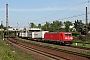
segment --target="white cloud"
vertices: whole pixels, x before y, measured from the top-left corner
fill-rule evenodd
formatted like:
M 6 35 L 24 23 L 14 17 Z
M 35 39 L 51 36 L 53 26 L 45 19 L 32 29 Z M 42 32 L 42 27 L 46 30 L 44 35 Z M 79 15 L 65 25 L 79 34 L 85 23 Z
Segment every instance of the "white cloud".
M 63 10 L 63 8 L 51 8 L 47 7 L 49 8 L 43 8 L 38 10 L 47 10 L 45 11 L 52 10 Z
M 0 8 L 0 11 L 5 11 L 5 8 Z
M 22 12 L 29 11 L 47 11 L 58 10 L 63 10 L 60 8 L 41 8 L 37 9 L 9 9 L 9 11 L 24 11 Z
M 71 10 L 69 11 L 73 10 L 71 11 L 79 10 L 77 11 L 82 10 L 84 9 L 78 7 L 76 8 L 68 8 L 66 7 L 62 8 L 58 8 L 46 7 L 48 8 L 44 8 L 32 9 L 15 9 L 9 8 L 9 11 L 13 11 L 16 12 L 14 11 L 18 12 L 16 11 L 20 12 L 24 12 L 37 11 L 53 11 L 57 10 L 55 11 L 60 10 L 58 11 L 67 10 Z M 7 9 L 5 8 L 0 8 L 0 11 L 5 11 Z
M 63 8 L 44 8 L 32 9 L 15 9 L 9 8 L 9 11 L 15 11 L 24 12 L 29 11 L 27 12 L 32 11 L 46 11 L 59 10 L 63 10 Z M 5 11 L 5 8 L 0 8 L 0 11 Z

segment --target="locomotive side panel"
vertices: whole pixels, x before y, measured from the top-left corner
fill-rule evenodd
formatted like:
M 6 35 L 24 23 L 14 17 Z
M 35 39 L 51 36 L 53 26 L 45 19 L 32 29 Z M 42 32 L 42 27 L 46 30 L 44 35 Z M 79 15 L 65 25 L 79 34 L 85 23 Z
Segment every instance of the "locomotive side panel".
M 71 44 L 73 40 L 72 34 L 69 32 L 62 32 L 56 33 L 52 33 L 48 32 L 50 33 L 45 33 L 44 39 L 50 41 L 56 41 L 57 43 L 57 41 L 64 44 Z
M 44 35 L 45 40 L 60 40 L 59 37 L 60 37 L 59 33 L 45 33 L 45 37 Z

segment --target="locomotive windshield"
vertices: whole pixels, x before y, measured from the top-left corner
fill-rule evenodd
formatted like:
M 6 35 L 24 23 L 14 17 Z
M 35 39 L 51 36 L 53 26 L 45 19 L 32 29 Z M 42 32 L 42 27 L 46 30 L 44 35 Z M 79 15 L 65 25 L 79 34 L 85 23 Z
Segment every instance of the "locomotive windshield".
M 65 36 L 72 36 L 72 34 L 65 34 Z

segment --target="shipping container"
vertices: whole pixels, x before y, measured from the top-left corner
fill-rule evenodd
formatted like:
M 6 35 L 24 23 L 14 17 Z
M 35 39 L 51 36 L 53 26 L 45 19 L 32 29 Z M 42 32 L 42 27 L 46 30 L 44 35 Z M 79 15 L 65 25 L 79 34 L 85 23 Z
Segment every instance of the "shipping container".
M 29 32 L 27 36 L 29 37 L 27 38 L 38 39 L 43 39 L 44 38 L 44 34 L 49 31 L 40 31 L 38 32 Z

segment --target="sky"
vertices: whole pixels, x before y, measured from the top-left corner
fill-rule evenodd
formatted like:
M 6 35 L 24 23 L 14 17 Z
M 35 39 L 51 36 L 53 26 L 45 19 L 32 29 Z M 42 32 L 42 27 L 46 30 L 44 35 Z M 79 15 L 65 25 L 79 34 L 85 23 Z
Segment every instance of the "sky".
M 3 21 L 3 25 L 6 26 L 6 4 L 8 4 L 8 18 L 9 26 L 14 27 L 29 27 L 29 24 L 33 22 L 34 23 L 37 25 L 39 24 L 43 24 L 41 25 L 45 24 L 46 21 L 50 23 L 52 23 L 54 21 L 58 20 L 63 22 L 68 21 L 74 22 L 74 21 L 78 19 L 79 20 L 81 20 L 85 23 L 86 16 L 84 15 L 86 12 L 86 7 L 88 7 L 88 13 L 90 13 L 90 0 L 0 0 L 0 22 Z M 90 22 L 90 14 L 88 14 L 88 19 Z

